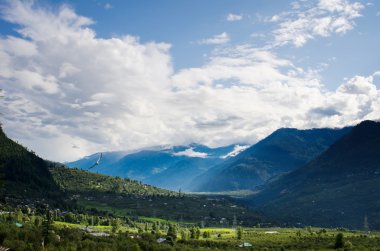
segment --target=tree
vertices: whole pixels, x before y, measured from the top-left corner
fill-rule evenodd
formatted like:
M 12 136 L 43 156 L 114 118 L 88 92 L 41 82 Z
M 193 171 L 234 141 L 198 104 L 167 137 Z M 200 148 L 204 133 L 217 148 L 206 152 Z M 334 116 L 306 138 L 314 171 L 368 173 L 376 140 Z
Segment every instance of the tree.
M 211 236 L 210 231 L 204 231 L 202 235 L 202 236 L 205 240 L 205 238 L 210 238 Z
M 196 231 L 194 227 L 193 226 L 190 230 L 190 237 L 191 239 L 195 239 L 196 233 Z
M 200 238 L 201 232 L 199 228 L 197 226 L 195 234 L 195 238 L 198 239 Z
M 156 222 L 153 222 L 152 229 L 153 231 L 157 232 L 158 230 L 158 228 Z
M 115 219 L 111 221 L 112 229 L 112 233 L 116 233 L 120 227 L 120 223 L 118 218 Z
M 242 239 L 243 232 L 241 227 L 238 227 L 236 231 L 237 239 L 240 240 Z
M 187 239 L 187 235 L 185 231 L 183 229 L 181 232 L 181 238 L 182 240 L 186 240 Z
M 207 237 L 207 231 L 204 231 L 202 235 L 202 236 L 205 240 Z
M 342 233 L 338 233 L 335 240 L 335 243 L 334 248 L 336 249 L 345 247 L 344 246 L 344 237 Z
M 46 217 L 42 224 L 42 231 L 43 241 L 44 245 L 48 243 L 49 241 L 48 237 L 49 235 L 49 231 L 51 227 L 52 219 L 51 215 L 50 210 L 47 209 L 46 216 Z
M 174 241 L 177 237 L 177 232 L 176 227 L 172 224 L 170 224 L 169 227 L 167 234 L 168 237 L 172 237 L 172 238 Z

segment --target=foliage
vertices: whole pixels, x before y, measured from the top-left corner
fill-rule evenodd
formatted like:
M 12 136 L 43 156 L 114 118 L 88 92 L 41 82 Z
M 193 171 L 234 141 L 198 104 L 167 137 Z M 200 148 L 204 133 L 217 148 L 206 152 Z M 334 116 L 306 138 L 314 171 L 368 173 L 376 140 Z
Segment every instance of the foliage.
M 53 204 L 63 206 L 64 204 L 65 195 L 60 191 L 48 169 L 48 166 L 46 162 L 35 154 L 22 146 L 11 140 L 6 136 L 0 126 L 0 198 L 3 202 L 6 198 L 9 203 L 17 203 L 17 199 L 31 203 L 42 202 L 49 202 Z
M 237 239 L 240 240 L 242 239 L 243 231 L 241 227 L 238 227 L 237 230 Z

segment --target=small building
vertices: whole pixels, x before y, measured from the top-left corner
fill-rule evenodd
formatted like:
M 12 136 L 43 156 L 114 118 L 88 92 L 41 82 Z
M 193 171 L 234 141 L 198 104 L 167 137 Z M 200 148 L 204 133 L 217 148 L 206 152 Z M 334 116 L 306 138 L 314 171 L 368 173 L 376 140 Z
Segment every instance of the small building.
M 280 232 L 276 231 L 265 231 L 265 234 L 277 234 Z
M 158 243 L 162 243 L 166 242 L 166 238 L 163 238 L 161 237 L 157 239 L 156 242 Z
M 252 244 L 248 242 L 244 242 L 239 245 L 238 246 L 242 248 L 245 247 L 252 247 Z
M 101 232 L 93 232 L 91 233 L 90 234 L 97 237 L 108 237 L 111 235 L 109 233 Z

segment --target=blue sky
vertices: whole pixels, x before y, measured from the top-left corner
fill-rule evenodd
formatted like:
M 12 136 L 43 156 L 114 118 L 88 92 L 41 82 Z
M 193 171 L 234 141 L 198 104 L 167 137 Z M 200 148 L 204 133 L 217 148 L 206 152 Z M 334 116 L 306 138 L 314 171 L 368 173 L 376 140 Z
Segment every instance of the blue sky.
M 172 45 L 171 52 L 175 69 L 201 66 L 207 59 L 206 55 L 213 49 L 214 45 L 199 45 L 197 41 L 226 31 L 231 38 L 229 45 L 247 43 L 262 47 L 267 39 L 252 37 L 254 33 L 268 34 L 277 25 L 263 20 L 282 12 L 291 10 L 293 1 L 269 1 L 265 0 L 251 1 L 216 0 L 204 1 L 200 0 L 190 1 L 152 1 L 44 1 L 43 4 L 57 6 L 57 2 L 69 4 L 80 14 L 92 18 L 96 23 L 92 26 L 99 37 L 107 38 L 129 34 L 139 37 L 142 42 L 156 41 L 169 43 Z M 320 64 L 329 63 L 333 57 L 337 61 L 324 71 L 323 76 L 327 88 L 336 88 L 345 78 L 355 74 L 368 75 L 379 69 L 376 62 L 380 62 L 380 54 L 374 53 L 380 43 L 380 33 L 377 28 L 380 23 L 380 5 L 375 1 L 359 1 L 366 7 L 361 10 L 362 17 L 355 19 L 355 28 L 343 35 L 331 36 L 327 38 L 316 39 L 301 47 L 296 49 L 292 45 L 274 50 L 287 58 L 296 58 L 302 65 L 317 68 Z M 243 16 L 241 20 L 232 22 L 225 19 L 230 13 Z M 360 58 L 361 64 L 357 63 Z
M 4 98 L 1 105 L 3 127 L 9 135 L 35 150 L 44 157 L 61 161 L 74 159 L 97 151 L 116 150 L 128 150 L 162 144 L 184 144 L 196 142 L 212 146 L 219 146 L 238 142 L 252 144 L 279 127 L 309 128 L 314 127 L 338 127 L 354 124 L 364 119 L 379 119 L 380 55 L 377 48 L 380 43 L 380 4 L 376 1 L 333 0 L 293 1 L 194 0 L 184 1 L 52 1 L 1 1 L 0 28 L 0 75 Z M 50 144 L 60 145 L 64 151 L 57 151 Z

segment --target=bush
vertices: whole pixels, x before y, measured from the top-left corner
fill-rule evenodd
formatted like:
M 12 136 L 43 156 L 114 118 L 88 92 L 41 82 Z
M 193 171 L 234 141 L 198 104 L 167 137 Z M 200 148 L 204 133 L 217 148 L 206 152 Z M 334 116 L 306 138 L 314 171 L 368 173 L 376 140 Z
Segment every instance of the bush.
M 343 235 L 342 233 L 338 233 L 335 240 L 335 243 L 334 248 L 336 249 L 345 247 L 344 246 Z

